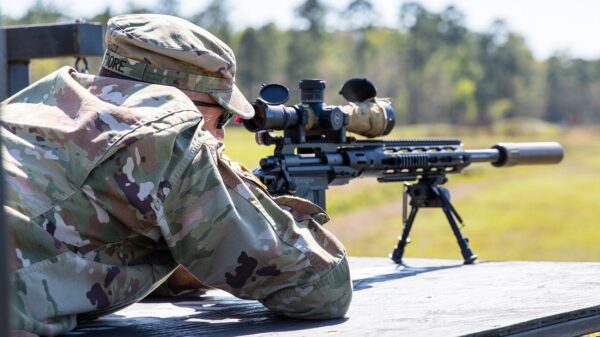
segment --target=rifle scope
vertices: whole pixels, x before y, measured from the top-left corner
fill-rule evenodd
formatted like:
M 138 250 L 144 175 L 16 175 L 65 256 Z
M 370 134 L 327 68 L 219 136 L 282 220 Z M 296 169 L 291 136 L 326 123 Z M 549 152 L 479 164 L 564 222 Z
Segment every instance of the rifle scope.
M 350 79 L 341 87 L 340 94 L 351 103 L 343 106 L 331 106 L 324 103 L 325 81 L 316 79 L 306 79 L 299 82 L 301 103 L 293 106 L 283 105 L 289 98 L 289 89 L 279 84 L 269 84 L 262 87 L 259 96 L 254 104 L 255 115 L 252 119 L 244 120 L 243 124 L 250 132 L 257 132 L 265 130 L 284 130 L 301 126 L 307 131 L 317 133 L 341 130 L 345 127 L 347 131 L 353 132 L 368 137 L 384 136 L 390 133 L 395 123 L 395 113 L 388 99 L 376 98 L 376 87 L 366 79 Z

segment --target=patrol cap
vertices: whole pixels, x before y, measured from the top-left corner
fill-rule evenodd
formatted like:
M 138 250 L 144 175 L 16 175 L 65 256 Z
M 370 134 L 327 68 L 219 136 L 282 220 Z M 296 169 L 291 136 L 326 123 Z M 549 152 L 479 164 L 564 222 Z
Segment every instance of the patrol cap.
M 210 94 L 219 104 L 232 113 L 246 119 L 254 117 L 254 109 L 234 83 L 236 67 L 235 57 L 231 49 L 222 41 L 207 31 L 183 19 L 167 15 L 149 14 L 133 14 L 113 17 L 109 20 L 105 38 L 106 50 L 102 64 L 103 69 L 140 81 L 173 86 L 182 89 Z

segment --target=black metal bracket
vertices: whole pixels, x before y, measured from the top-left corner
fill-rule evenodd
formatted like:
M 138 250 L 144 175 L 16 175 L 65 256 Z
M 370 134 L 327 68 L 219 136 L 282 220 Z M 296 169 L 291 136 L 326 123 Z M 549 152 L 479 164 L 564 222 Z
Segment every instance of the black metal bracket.
M 29 63 L 31 59 L 61 57 L 72 56 L 76 58 L 83 58 L 91 56 L 102 56 L 104 51 L 103 42 L 102 25 L 84 22 L 15 26 L 0 28 L 6 35 L 6 46 L 5 53 L 8 66 L 8 90 L 0 93 L 0 100 L 12 95 L 29 85 Z

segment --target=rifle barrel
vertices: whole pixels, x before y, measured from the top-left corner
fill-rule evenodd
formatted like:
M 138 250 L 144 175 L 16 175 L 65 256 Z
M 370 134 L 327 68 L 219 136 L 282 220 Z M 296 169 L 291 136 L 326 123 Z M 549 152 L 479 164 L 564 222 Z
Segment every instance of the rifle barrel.
M 471 162 L 475 163 L 484 162 L 489 162 L 493 163 L 498 161 L 500 157 L 500 153 L 499 150 L 495 149 L 490 149 L 469 150 L 465 151 L 470 154 L 470 156 Z

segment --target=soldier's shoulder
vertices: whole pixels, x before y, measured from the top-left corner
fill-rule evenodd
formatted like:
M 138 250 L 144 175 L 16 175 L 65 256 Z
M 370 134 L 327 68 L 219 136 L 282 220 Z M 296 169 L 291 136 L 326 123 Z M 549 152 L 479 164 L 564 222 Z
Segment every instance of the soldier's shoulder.
M 187 96 L 177 88 L 170 86 L 147 83 L 134 80 L 130 80 L 71 72 L 70 74 L 76 82 L 100 99 L 116 105 L 121 105 L 126 101 L 128 106 L 146 106 L 144 107 L 160 106 L 164 107 L 165 102 L 183 109 L 188 109 L 195 110 L 196 108 Z
M 42 78 L 6 100 L 5 104 L 18 103 L 39 103 L 52 105 L 60 101 L 88 100 L 88 104 L 93 104 L 93 100 L 97 99 L 115 106 L 130 108 L 142 107 L 149 108 L 155 107 L 163 109 L 196 110 L 195 106 L 185 94 L 178 89 L 173 87 L 142 82 L 80 73 L 71 67 L 63 67 Z

